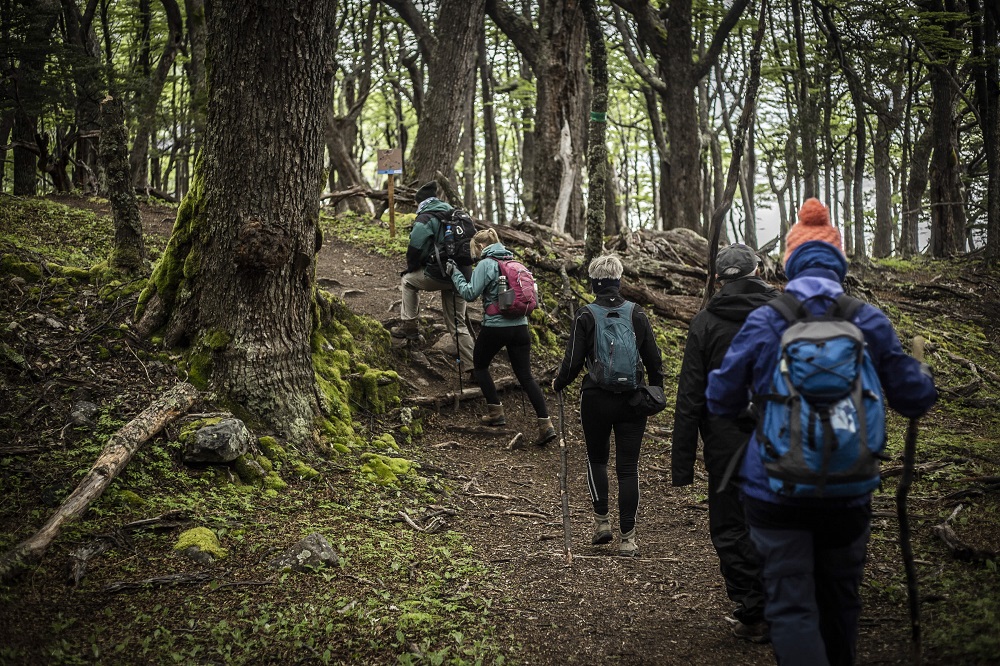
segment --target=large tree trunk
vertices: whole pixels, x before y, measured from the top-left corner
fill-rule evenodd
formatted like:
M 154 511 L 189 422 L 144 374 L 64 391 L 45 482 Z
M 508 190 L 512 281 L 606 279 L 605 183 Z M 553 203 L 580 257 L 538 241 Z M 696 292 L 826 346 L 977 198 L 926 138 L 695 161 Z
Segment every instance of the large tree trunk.
M 140 301 L 138 330 L 146 332 L 166 326 L 163 339 L 166 345 L 189 347 L 188 368 L 192 380 L 208 383 L 227 399 L 247 410 L 296 443 L 310 439 L 320 407 L 310 345 L 319 196 L 322 181 L 323 121 L 331 93 L 335 0 L 261 1 L 222 0 L 213 2 L 208 17 L 208 50 L 215 65 L 210 69 L 208 113 L 204 149 L 192 189 L 181 208 L 169 245 Z
M 454 181 L 453 174 L 462 128 L 468 108 L 469 92 L 474 86 L 478 37 L 483 27 L 485 0 L 441 0 L 439 14 L 435 30 L 436 39 L 428 67 L 428 87 L 419 119 L 418 131 L 407 168 L 407 176 L 420 182 L 432 180 L 439 171 Z

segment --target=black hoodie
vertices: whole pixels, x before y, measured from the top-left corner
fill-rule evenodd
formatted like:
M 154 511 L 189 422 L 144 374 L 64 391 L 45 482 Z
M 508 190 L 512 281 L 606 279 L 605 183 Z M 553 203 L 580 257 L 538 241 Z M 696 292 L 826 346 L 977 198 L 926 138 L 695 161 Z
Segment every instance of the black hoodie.
M 726 283 L 703 310 L 691 320 L 678 386 L 672 438 L 672 484 L 678 486 L 692 484 L 700 428 L 705 447 L 705 464 L 711 475 L 723 474 L 731 456 L 752 431 L 753 423 L 707 418 L 705 394 L 709 372 L 720 367 L 731 342 L 751 311 L 779 295 L 779 291 L 757 277 L 748 277 Z

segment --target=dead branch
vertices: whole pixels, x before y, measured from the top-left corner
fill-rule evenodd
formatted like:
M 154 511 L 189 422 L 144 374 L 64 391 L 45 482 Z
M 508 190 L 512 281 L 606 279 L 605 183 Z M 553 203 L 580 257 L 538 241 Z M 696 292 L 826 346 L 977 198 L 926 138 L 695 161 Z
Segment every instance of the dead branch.
M 408 404 L 420 406 L 439 408 L 453 403 L 457 400 L 464 401 L 480 397 L 482 396 L 482 391 L 478 387 L 464 388 L 461 392 L 453 391 L 443 394 L 423 396 L 416 396 L 405 399 Z M 496 386 L 498 391 L 513 387 L 518 385 L 516 378 L 510 377 L 504 377 L 495 381 Z
M 0 559 L 0 580 L 6 581 L 11 580 L 40 559 L 50 544 L 60 533 L 64 524 L 82 515 L 94 499 L 98 498 L 129 461 L 139 447 L 192 406 L 198 395 L 197 389 L 186 383 L 178 383 L 166 393 L 111 437 L 90 470 L 73 492 L 39 531 L 13 548 Z
M 183 584 L 195 584 L 207 582 L 214 579 L 215 575 L 207 570 L 193 573 L 182 573 L 149 578 L 138 581 L 119 581 L 108 585 L 104 588 L 104 592 L 116 593 L 120 592 L 162 587 L 170 587 Z

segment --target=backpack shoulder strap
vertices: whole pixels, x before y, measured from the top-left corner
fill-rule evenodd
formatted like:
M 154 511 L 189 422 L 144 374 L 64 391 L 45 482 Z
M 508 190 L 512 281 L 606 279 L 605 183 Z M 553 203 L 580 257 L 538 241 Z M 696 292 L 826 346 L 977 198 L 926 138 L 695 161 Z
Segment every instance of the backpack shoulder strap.
M 789 324 L 807 316 L 802 304 L 795 296 L 785 291 L 779 296 L 769 301 L 766 305 L 772 308 L 780 314 Z
M 860 309 L 866 302 L 849 296 L 845 294 L 841 294 L 836 301 L 837 306 L 840 317 L 847 321 L 852 321 Z

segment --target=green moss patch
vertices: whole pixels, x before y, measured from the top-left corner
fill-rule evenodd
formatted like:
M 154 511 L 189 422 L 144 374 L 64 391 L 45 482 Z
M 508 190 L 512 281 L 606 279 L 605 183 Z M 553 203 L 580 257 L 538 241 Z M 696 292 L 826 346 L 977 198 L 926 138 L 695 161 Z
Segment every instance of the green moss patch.
M 211 530 L 205 527 L 196 527 L 183 532 L 179 537 L 173 548 L 176 551 L 183 551 L 191 547 L 196 547 L 202 552 L 209 554 L 216 559 L 224 559 L 228 554 L 228 550 L 222 547 L 216 534 Z

